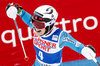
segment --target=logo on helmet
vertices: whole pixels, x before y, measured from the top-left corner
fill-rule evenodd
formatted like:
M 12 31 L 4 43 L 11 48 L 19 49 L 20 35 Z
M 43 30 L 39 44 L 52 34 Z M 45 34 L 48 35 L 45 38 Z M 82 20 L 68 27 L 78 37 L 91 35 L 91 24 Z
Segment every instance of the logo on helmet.
M 52 13 L 53 13 L 53 9 L 50 7 L 46 9 L 47 13 L 44 14 L 51 14 L 52 19 L 54 16 Z
M 48 14 L 52 14 L 53 13 L 53 9 L 50 7 L 45 10 L 49 13 L 45 13 Z

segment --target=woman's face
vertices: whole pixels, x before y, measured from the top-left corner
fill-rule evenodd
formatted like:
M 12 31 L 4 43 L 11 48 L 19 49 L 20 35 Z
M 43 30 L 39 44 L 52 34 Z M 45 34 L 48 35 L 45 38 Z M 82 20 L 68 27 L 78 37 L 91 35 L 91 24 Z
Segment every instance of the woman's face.
M 40 36 L 44 35 L 44 34 L 46 30 L 45 28 L 39 29 L 35 27 L 36 33 L 39 37 Z
M 35 29 L 38 36 L 40 36 L 44 35 L 45 31 L 46 31 L 45 26 L 45 22 L 35 22 L 34 21 L 33 26 Z
M 40 36 L 44 35 L 45 31 L 46 31 L 45 26 L 45 22 L 41 21 L 42 20 L 38 21 L 40 19 L 36 20 L 33 19 L 36 18 L 34 19 L 38 18 L 36 17 L 33 18 L 32 16 L 32 22 L 33 26 L 35 29 L 38 36 Z

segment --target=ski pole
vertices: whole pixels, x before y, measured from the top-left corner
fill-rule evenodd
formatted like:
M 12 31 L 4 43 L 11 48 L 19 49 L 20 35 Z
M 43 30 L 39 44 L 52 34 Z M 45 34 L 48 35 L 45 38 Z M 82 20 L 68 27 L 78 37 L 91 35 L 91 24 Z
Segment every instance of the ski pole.
M 25 58 L 25 60 L 28 60 L 28 58 L 26 54 L 24 46 L 22 41 L 21 36 L 19 32 L 18 27 L 16 20 L 17 19 L 13 19 L 17 30 L 18 34 L 21 44 L 24 54 Z
M 97 58 L 93 58 L 93 61 L 98 65 L 96 66 L 100 66 L 99 62 L 95 59 Z

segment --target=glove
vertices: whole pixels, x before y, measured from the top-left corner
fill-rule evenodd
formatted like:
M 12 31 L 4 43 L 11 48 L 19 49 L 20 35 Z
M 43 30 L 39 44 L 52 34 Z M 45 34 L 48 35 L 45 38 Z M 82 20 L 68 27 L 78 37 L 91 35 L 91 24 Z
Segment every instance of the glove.
M 6 8 L 6 13 L 8 17 L 14 19 L 14 21 L 17 16 L 17 14 L 20 15 L 22 11 L 22 7 L 17 5 L 17 4 L 10 3 L 12 4 L 8 4 L 8 6 Z
M 87 46 L 83 48 L 81 52 L 83 56 L 87 58 L 89 60 L 90 60 L 96 57 L 96 53 L 94 48 L 90 45 L 87 45 Z

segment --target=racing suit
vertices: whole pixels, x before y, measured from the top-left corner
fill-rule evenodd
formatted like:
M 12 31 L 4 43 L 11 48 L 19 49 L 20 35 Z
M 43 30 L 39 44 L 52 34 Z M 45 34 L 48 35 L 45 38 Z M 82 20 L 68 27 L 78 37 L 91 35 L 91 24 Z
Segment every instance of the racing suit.
M 62 30 L 56 27 L 53 27 L 52 31 L 48 34 L 46 34 L 42 36 L 40 36 L 36 35 L 35 30 L 35 29 L 32 24 L 31 19 L 31 15 L 24 10 L 22 10 L 22 14 L 20 16 L 25 23 L 30 27 L 34 29 L 33 41 L 33 45 L 35 49 L 36 53 L 36 60 L 33 66 L 60 66 L 60 65 L 62 61 L 62 50 L 64 46 L 70 47 L 72 49 L 77 52 L 81 54 L 81 51 L 84 46 L 83 44 L 76 40 L 70 35 L 65 31 Z

